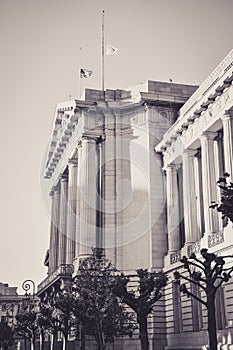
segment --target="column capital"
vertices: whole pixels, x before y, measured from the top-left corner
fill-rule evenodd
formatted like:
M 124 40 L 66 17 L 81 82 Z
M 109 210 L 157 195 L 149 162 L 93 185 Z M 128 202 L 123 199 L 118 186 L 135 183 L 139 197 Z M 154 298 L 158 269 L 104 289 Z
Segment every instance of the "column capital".
M 82 140 L 79 140 L 77 143 L 76 149 L 78 150 L 78 149 L 82 147 Z
M 70 158 L 68 161 L 68 167 L 73 167 L 77 166 L 78 162 L 78 158 Z
M 225 111 L 221 118 L 223 122 L 227 120 L 229 120 L 233 119 L 233 109 L 228 109 L 230 110 L 225 110 Z
M 218 133 L 217 132 L 209 131 L 203 131 L 200 136 L 199 139 L 200 137 L 200 141 L 209 140 L 214 140 L 218 135 Z
M 53 195 L 56 195 L 60 193 L 60 181 L 57 185 L 53 186 L 50 193 L 52 193 L 53 190 Z
M 194 157 L 196 155 L 197 151 L 196 149 L 185 149 L 182 154 L 182 158 L 184 159 L 185 158 Z
M 177 165 L 175 163 L 172 163 L 168 164 L 162 169 L 167 172 L 168 171 L 177 171 Z
M 60 179 L 61 182 L 67 182 L 68 180 L 68 174 L 63 174 L 65 173 L 61 174 Z
M 89 142 L 95 144 L 96 144 L 97 138 L 94 137 L 96 136 L 83 136 L 81 140 L 82 143 L 86 143 Z
M 54 197 L 54 191 L 55 193 L 54 187 L 52 187 L 49 193 L 50 198 L 51 197 Z

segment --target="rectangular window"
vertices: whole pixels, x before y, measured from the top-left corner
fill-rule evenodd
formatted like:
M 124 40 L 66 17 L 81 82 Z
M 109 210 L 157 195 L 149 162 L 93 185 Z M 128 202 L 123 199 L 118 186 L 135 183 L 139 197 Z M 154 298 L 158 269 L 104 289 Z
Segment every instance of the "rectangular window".
M 200 331 L 203 327 L 202 307 L 202 304 L 196 299 L 192 297 L 192 307 L 193 325 L 193 330 L 196 331 Z M 191 292 L 200 299 L 201 299 L 201 294 L 199 286 L 193 283 L 191 283 Z
M 172 285 L 173 303 L 173 307 L 174 313 L 173 317 L 174 321 L 174 331 L 175 333 L 179 333 L 182 332 L 182 313 L 181 302 L 181 298 L 179 288 L 180 287 L 179 283 L 175 282 L 173 282 Z
M 217 290 L 215 298 L 215 302 L 216 320 L 216 328 L 219 330 L 224 329 L 226 326 L 226 317 L 225 302 L 224 289 L 223 287 L 219 287 Z

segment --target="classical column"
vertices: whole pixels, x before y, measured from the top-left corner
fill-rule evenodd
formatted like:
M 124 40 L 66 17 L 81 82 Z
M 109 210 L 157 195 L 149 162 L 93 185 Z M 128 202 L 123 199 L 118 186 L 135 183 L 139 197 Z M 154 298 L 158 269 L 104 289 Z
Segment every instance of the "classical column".
M 66 253 L 66 263 L 68 264 L 72 264 L 75 256 L 76 224 L 76 213 L 77 191 L 77 159 L 73 159 L 75 158 L 69 160 L 68 165 L 69 172 L 68 181 L 68 196 L 67 205 L 68 203 L 67 210 L 67 232 Z
M 194 161 L 194 157 L 197 151 L 195 150 L 185 150 L 182 155 L 183 163 L 183 188 L 184 210 L 184 214 L 185 236 L 185 244 L 193 243 L 200 239 L 198 227 L 197 222 L 197 206 L 195 188 L 195 178 Z
M 79 142 L 77 150 L 78 154 L 78 158 L 77 177 L 77 187 L 76 206 L 76 235 L 75 242 L 76 240 L 75 249 L 75 255 L 76 259 L 79 255 L 80 247 L 80 187 L 81 183 L 82 165 L 82 144 L 83 143 Z
M 202 164 L 202 174 L 203 196 L 204 212 L 205 232 L 208 233 L 216 232 L 219 230 L 219 226 L 218 215 L 217 211 L 209 208 L 211 201 L 215 201 L 218 197 L 217 193 L 216 176 L 216 172 L 214 152 L 214 140 L 217 135 L 217 133 L 209 131 L 204 131 L 200 138 L 201 142 Z
M 167 189 L 167 214 L 168 236 L 168 247 L 169 253 L 175 252 L 181 248 L 180 244 L 180 240 L 179 213 L 178 187 L 177 178 L 177 170 L 175 164 L 169 164 L 166 169 Z
M 48 272 L 50 273 L 54 271 L 56 269 L 57 265 L 57 258 L 56 260 L 57 254 L 57 249 L 58 219 L 59 198 L 60 191 L 56 189 L 52 188 L 50 195 L 52 203 L 51 204 L 51 216 L 50 237 L 49 258 L 49 263 Z
M 80 245 L 79 256 L 82 257 L 92 254 L 92 248 L 96 248 L 96 202 L 97 198 L 96 181 L 96 141 L 90 138 L 84 137 L 82 140 L 82 160 L 80 166 L 81 166 L 80 187 L 79 193 L 80 199 Z
M 67 229 L 66 231 L 67 225 L 67 202 L 68 182 L 68 176 L 65 174 L 63 174 L 60 181 L 61 182 L 60 203 L 60 210 L 59 231 L 59 245 L 58 262 L 58 266 L 66 263 L 66 247 Z
M 48 272 L 49 274 L 54 271 L 54 238 L 55 234 L 54 225 L 54 190 L 52 187 L 52 189 L 49 195 L 50 195 L 51 199 L 51 219 L 50 232 L 50 236 L 49 253 L 49 261 Z
M 59 217 L 60 197 L 60 189 L 58 184 L 55 188 L 53 188 L 50 194 L 52 200 L 51 213 L 51 220 L 50 237 L 50 241 L 49 266 L 49 273 L 52 273 L 57 268 L 58 264 L 58 235 Z
M 106 250 L 106 253 L 110 261 L 117 267 L 117 251 L 116 242 L 117 238 L 116 231 L 116 124 L 115 115 L 109 111 L 105 111 L 105 141 L 103 144 L 104 166 L 103 167 L 103 222 L 104 242 Z
M 225 171 L 229 173 L 231 181 L 233 180 L 233 111 L 226 111 L 224 115 L 222 116 L 223 130 L 224 153 L 225 169 Z

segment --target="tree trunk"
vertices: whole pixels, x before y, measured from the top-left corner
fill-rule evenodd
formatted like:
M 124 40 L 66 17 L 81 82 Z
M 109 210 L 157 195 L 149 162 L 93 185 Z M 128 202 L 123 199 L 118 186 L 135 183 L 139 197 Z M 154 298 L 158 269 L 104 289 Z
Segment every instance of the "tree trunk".
M 141 350 L 148 350 L 149 348 L 148 334 L 147 327 L 147 315 L 145 314 L 137 314 L 137 319 L 139 326 L 139 334 L 141 346 Z
M 85 343 L 86 339 L 86 326 L 85 322 L 82 322 L 81 324 L 80 339 L 80 350 L 85 350 L 86 342 Z
M 27 350 L 27 339 L 28 338 L 24 337 L 24 350 Z
M 34 334 L 31 338 L 31 350 L 35 350 L 35 337 Z
M 63 350 L 67 350 L 67 348 L 68 336 L 63 334 Z
M 212 350 L 217 350 L 217 339 L 216 324 L 215 305 L 215 295 L 213 294 L 214 295 L 210 294 L 212 295 L 207 295 L 207 303 L 208 321 L 208 326 L 209 344 L 209 349 Z
M 104 340 L 103 331 L 101 326 L 97 320 L 96 326 L 97 332 L 97 336 L 98 350 L 105 350 L 106 346 Z M 101 321 L 100 322 L 101 324 Z
M 54 350 L 55 348 L 56 335 L 54 334 L 53 333 L 51 337 L 50 350 Z
M 41 330 L 40 335 L 40 350 L 44 350 L 44 332 L 45 331 Z

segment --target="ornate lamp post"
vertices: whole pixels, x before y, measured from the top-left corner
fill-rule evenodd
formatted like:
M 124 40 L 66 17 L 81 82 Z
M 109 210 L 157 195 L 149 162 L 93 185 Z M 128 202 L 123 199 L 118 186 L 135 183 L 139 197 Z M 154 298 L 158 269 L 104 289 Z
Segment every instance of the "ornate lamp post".
M 29 278 L 22 283 L 22 288 L 25 292 L 25 296 L 23 300 L 23 308 L 26 310 L 28 307 L 30 310 L 31 306 L 31 297 L 32 295 L 32 300 L 33 304 L 32 307 L 34 308 L 35 288 L 35 282 Z

